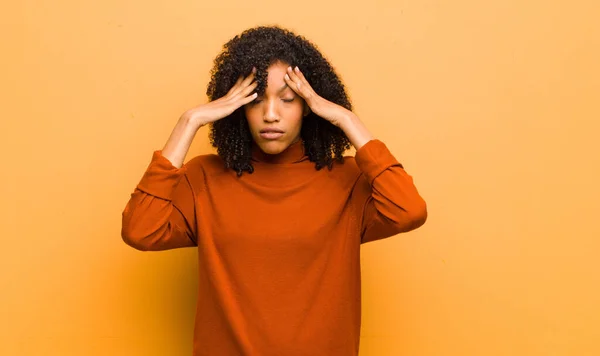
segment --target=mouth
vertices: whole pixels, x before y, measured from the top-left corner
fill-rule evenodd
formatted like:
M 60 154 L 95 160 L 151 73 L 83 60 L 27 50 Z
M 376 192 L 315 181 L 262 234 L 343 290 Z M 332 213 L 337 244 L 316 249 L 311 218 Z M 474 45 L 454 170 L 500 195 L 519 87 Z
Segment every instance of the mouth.
M 285 131 L 275 128 L 267 128 L 260 130 L 260 136 L 265 139 L 272 140 L 277 139 L 283 136 L 284 132 Z

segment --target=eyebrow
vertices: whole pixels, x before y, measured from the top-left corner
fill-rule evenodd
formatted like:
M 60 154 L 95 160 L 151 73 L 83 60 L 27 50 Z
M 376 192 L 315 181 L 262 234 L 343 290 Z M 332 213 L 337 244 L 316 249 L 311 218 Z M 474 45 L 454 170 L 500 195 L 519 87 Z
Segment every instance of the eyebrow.
M 277 93 L 281 93 L 282 92 L 287 88 L 289 87 L 287 83 L 285 83 L 283 87 L 280 88 L 277 92 Z
M 284 86 L 283 86 L 279 89 L 278 89 L 276 93 L 279 94 L 289 87 L 287 83 L 285 83 Z M 296 94 L 292 89 L 292 91 L 293 92 L 295 96 Z

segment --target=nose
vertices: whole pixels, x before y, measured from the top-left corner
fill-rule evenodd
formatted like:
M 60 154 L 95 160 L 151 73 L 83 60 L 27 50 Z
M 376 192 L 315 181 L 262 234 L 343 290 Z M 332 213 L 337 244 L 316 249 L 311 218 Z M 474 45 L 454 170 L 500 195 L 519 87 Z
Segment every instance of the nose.
M 279 116 L 275 100 L 270 100 L 266 102 L 265 109 L 263 117 L 263 121 L 268 123 L 277 122 L 279 121 Z

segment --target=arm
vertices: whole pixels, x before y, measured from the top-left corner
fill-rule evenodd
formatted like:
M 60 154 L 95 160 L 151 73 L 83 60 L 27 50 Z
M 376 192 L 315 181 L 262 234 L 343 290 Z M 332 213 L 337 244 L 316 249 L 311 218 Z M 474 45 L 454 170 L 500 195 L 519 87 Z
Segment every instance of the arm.
M 162 156 L 169 160 L 173 167 L 177 168 L 181 168 L 186 155 L 197 132 L 200 127 L 205 125 L 197 120 L 192 119 L 192 115 L 188 111 L 181 116 L 161 152 Z
M 357 151 L 356 156 L 356 162 L 363 175 L 357 186 L 368 198 L 363 209 L 361 229 L 361 242 L 363 243 L 391 236 L 418 228 L 425 223 L 427 216 L 426 203 L 419 194 L 412 179 L 381 141 L 375 140 L 361 120 L 353 112 L 345 111 L 340 116 L 339 124 Z
M 361 244 L 416 229 L 425 223 L 427 216 L 427 208 L 425 202 L 418 192 L 411 177 L 397 161 L 382 142 L 378 140 L 371 140 L 358 149 L 355 158 L 358 166 L 362 173 L 356 185 L 355 189 L 358 196 L 366 197 L 362 209 Z
M 427 215 L 426 204 L 417 191 L 411 178 L 404 170 L 381 141 L 375 140 L 366 127 L 353 112 L 318 95 L 312 88 L 298 67 L 288 67 L 285 77 L 286 83 L 305 100 L 310 109 L 317 115 L 342 129 L 357 151 L 356 162 L 362 174 L 355 187 L 354 197 L 367 197 L 363 212 L 361 234 L 362 242 L 366 242 L 414 229 L 420 226 L 425 222 Z
M 197 241 L 194 194 L 186 173 L 187 167 L 176 168 L 160 151 L 155 151 L 151 161 L 144 175 L 132 194 L 122 214 L 122 227 L 121 234 L 125 243 L 139 250 L 146 251 L 155 251 L 195 246 Z
M 254 69 L 248 77 L 240 77 L 225 96 L 205 104 L 200 105 L 188 110 L 181 116 L 162 150 L 155 151 L 150 164 L 122 213 L 122 238 L 129 245 L 142 251 L 163 250 L 197 245 L 195 195 L 186 172 L 188 167 L 183 162 L 195 135 L 200 127 L 226 117 L 242 106 L 256 99 L 256 93 L 250 95 L 257 85 L 254 80 L 256 71 Z

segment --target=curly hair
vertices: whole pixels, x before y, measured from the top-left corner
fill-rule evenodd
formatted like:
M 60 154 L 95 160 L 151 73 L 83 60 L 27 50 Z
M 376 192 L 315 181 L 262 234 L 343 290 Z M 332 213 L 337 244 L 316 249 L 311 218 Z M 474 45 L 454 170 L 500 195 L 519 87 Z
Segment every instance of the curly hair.
M 313 44 L 305 38 L 279 26 L 258 26 L 244 31 L 227 42 L 222 51 L 215 59 L 206 93 L 210 101 L 223 97 L 235 83 L 240 76 L 248 76 L 254 66 L 257 70 L 256 76 L 257 86 L 256 91 L 260 96 L 265 92 L 269 66 L 277 62 L 283 62 L 292 66 L 298 66 L 311 86 L 318 95 L 347 109 L 352 110 L 351 102 L 340 79 L 330 64 Z M 232 168 L 240 177 L 244 171 L 252 173 L 254 169 L 251 162 L 252 137 L 242 106 L 228 116 L 211 124 L 209 137 L 212 145 L 225 163 L 226 168 Z M 315 114 L 311 111 L 303 120 L 300 134 L 309 160 L 315 163 L 316 171 L 326 166 L 331 170 L 335 159 L 343 163 L 343 154 L 350 146 L 350 142 L 343 130 Z

